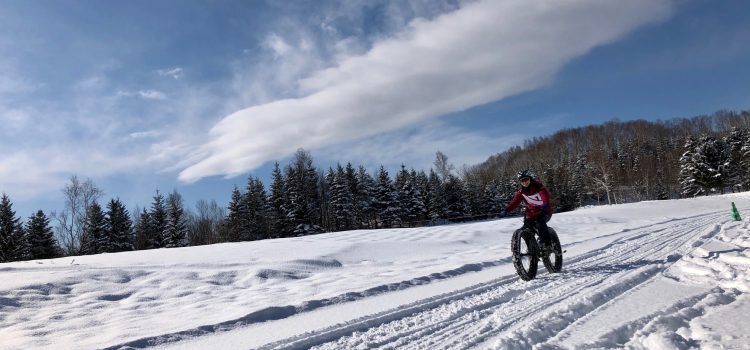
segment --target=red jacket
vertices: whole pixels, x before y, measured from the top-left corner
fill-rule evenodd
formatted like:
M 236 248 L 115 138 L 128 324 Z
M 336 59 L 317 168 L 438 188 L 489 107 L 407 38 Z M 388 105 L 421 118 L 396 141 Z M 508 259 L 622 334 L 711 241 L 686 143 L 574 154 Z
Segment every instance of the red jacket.
M 545 212 L 550 216 L 552 215 L 552 206 L 551 206 L 549 193 L 545 187 L 540 183 L 532 179 L 532 180 L 528 187 L 521 187 L 512 200 L 508 205 L 506 209 L 509 212 L 517 208 L 522 199 L 526 202 L 527 206 L 525 214 L 525 218 L 534 218 Z

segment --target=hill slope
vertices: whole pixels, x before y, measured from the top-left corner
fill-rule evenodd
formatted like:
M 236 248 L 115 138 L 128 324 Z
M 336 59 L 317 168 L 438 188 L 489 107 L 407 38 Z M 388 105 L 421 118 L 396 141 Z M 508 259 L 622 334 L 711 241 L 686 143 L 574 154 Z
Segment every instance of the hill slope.
M 553 275 L 542 272 L 535 281 L 522 282 L 515 275 L 509 259 L 510 235 L 522 222 L 517 218 L 425 228 L 351 231 L 298 238 L 0 264 L 0 340 L 0 349 L 121 348 L 338 348 L 528 348 L 534 345 L 565 348 L 606 347 L 662 348 L 719 345 L 730 346 L 750 343 L 750 327 L 738 320 L 750 312 L 750 230 L 750 221 L 730 222 L 730 202 L 735 201 L 741 212 L 750 215 L 750 193 L 591 208 L 555 215 L 549 224 L 556 229 L 566 250 L 564 272 Z

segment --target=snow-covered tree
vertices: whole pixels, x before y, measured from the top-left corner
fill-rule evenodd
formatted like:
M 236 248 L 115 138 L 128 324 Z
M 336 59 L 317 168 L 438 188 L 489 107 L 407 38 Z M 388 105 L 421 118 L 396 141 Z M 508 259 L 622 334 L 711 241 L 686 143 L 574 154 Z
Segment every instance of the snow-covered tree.
M 742 187 L 743 178 L 746 174 L 746 169 L 743 169 L 743 147 L 745 142 L 750 136 L 746 130 L 734 127 L 724 139 L 724 141 L 729 149 L 730 157 L 730 161 L 727 172 L 726 185 L 732 187 L 733 189 Z
M 319 185 L 319 176 L 315 167 L 314 167 L 311 155 L 303 149 L 299 149 L 295 155 L 293 161 L 286 169 L 286 187 L 288 195 L 288 207 L 287 218 L 294 229 L 295 235 L 301 235 L 318 233 L 323 230 L 318 226 L 321 222 L 321 209 Z
M 692 163 L 695 171 L 693 175 L 694 182 L 705 191 L 717 191 L 724 192 L 724 188 L 728 181 L 731 168 L 731 155 L 730 150 L 726 143 L 721 139 L 711 136 L 702 136 L 696 146 L 692 158 Z
M 157 190 L 153 200 L 149 214 L 150 222 L 150 230 L 151 228 L 150 236 L 153 237 L 151 241 L 152 246 L 149 248 L 162 248 L 166 246 L 167 240 L 167 211 L 164 196 Z
M 684 151 L 679 160 L 680 167 L 679 178 L 681 189 L 681 194 L 684 196 L 693 197 L 702 193 L 702 189 L 695 181 L 696 168 L 694 162 L 694 156 L 696 145 L 696 140 L 692 137 L 687 137 L 684 146 Z

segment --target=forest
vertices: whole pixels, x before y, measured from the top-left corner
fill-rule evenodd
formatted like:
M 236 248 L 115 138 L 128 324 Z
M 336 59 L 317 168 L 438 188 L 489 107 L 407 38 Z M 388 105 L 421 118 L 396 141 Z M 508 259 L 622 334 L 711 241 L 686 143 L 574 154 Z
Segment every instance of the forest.
M 349 162 L 324 169 L 316 167 L 310 152 L 300 148 L 285 167 L 276 162 L 269 185 L 250 175 L 244 187 L 234 187 L 228 207 L 222 207 L 214 200 L 198 200 L 193 208 L 188 208 L 176 189 L 166 195 L 157 190 L 148 207 L 136 207 L 131 214 L 118 198 L 111 198 L 103 209 L 100 203 L 105 193 L 91 180 L 72 176 L 63 189 L 66 200 L 61 210 L 46 214 L 40 210 L 24 221 L 13 211 L 11 198 L 4 193 L 0 202 L 0 262 L 135 250 L 166 248 L 300 236 L 345 230 L 424 226 L 494 218 L 519 189 L 515 173 L 528 168 L 549 189 L 555 212 L 569 211 L 583 206 L 681 198 L 747 190 L 750 186 L 750 111 L 719 111 L 714 114 L 666 121 L 612 121 L 599 125 L 561 130 L 549 136 L 534 138 L 490 157 L 482 163 L 455 168 L 439 150 L 431 169 L 415 169 L 404 165 L 392 175 L 382 166 L 372 171 Z

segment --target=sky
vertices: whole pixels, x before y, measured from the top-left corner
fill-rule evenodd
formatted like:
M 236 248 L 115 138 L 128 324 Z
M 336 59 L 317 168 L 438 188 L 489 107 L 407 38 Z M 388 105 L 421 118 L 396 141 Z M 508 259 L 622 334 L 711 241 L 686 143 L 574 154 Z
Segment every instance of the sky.
M 179 190 L 189 204 L 201 199 L 227 203 L 233 186 L 245 187 L 248 175 L 268 179 L 275 160 L 283 166 L 299 147 L 310 151 L 319 168 L 349 162 L 375 170 L 378 166 L 429 169 L 439 149 L 457 168 L 478 163 L 531 137 L 549 135 L 560 129 L 620 119 L 666 119 L 750 108 L 750 20 L 750 4 L 744 1 L 652 0 L 617 1 L 425 0 L 239 1 L 33 1 L 7 0 L 0 3 L 0 190 L 9 195 L 19 216 L 26 217 L 39 208 L 48 212 L 63 209 L 61 190 L 72 175 L 93 180 L 105 193 L 104 199 L 119 197 L 130 207 L 148 205 L 155 191 Z

